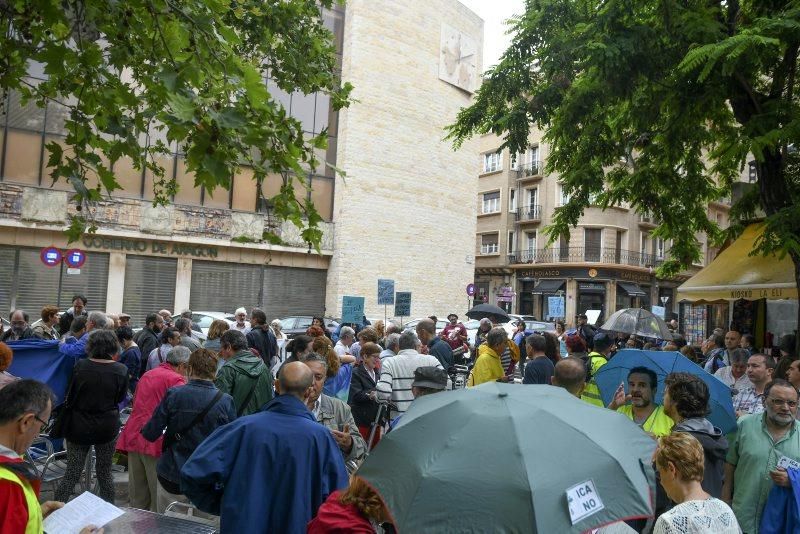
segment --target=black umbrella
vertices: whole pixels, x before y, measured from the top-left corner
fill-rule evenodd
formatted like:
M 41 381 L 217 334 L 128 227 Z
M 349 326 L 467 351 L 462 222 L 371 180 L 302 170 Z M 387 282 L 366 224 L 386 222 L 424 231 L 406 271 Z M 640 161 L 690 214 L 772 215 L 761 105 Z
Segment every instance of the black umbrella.
M 497 306 L 488 304 L 480 304 L 475 306 L 466 313 L 467 316 L 472 319 L 479 320 L 485 318 L 494 319 L 494 322 L 499 323 L 509 322 L 510 318 L 506 311 Z

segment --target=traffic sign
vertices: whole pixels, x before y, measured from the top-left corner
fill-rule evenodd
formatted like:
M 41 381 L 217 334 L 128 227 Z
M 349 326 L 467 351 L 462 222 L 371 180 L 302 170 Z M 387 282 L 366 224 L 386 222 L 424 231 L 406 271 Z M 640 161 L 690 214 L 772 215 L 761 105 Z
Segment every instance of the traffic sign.
M 471 283 L 466 286 L 466 291 L 467 295 L 471 297 L 475 295 L 476 289 L 475 283 Z
M 68 267 L 79 269 L 86 261 L 86 253 L 79 249 L 69 249 L 64 255 L 64 260 Z
M 61 252 L 58 248 L 54 247 L 48 247 L 42 249 L 40 253 L 40 258 L 43 263 L 48 266 L 52 267 L 60 264 L 62 260 L 62 256 Z

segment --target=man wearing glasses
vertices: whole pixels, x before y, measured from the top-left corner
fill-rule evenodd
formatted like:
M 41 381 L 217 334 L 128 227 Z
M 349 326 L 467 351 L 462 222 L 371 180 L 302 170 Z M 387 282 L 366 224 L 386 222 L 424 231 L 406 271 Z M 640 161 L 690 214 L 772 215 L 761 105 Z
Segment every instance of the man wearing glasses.
M 724 481 L 722 493 L 725 501 L 731 506 L 744 533 L 757 533 L 768 494 L 775 485 L 791 489 L 787 468 L 797 468 L 800 464 L 800 433 L 795 419 L 798 405 L 798 392 L 788 381 L 777 379 L 768 384 L 764 390 L 764 412 L 745 416 L 739 419 L 737 432 L 730 445 L 726 460 Z

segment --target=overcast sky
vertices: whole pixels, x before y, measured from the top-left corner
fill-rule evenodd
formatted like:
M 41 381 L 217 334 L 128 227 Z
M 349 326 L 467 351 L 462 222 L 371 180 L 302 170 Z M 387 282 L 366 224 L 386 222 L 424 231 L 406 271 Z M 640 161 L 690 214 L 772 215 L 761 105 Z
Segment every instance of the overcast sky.
M 524 12 L 524 0 L 461 0 L 461 2 L 481 17 L 484 21 L 484 43 L 483 70 L 487 69 L 492 65 L 496 64 L 499 58 L 506 49 L 510 43 L 510 37 L 505 34 L 507 28 L 504 23 L 509 17 Z

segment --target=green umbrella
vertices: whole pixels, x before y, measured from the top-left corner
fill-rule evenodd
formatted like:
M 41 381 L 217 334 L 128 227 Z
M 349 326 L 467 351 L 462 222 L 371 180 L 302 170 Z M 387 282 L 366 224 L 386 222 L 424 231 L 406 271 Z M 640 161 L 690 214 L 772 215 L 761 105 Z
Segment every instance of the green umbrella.
M 577 533 L 619 520 L 652 516 L 655 478 L 650 462 L 656 443 L 624 415 L 583 402 L 554 386 L 523 386 L 491 382 L 469 389 L 438 393 L 416 399 L 397 427 L 384 438 L 357 472 L 382 495 L 400 533 L 441 532 L 462 532 Z

